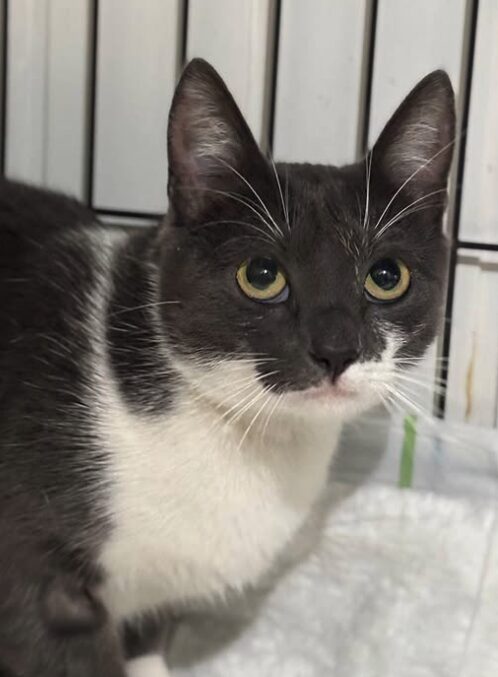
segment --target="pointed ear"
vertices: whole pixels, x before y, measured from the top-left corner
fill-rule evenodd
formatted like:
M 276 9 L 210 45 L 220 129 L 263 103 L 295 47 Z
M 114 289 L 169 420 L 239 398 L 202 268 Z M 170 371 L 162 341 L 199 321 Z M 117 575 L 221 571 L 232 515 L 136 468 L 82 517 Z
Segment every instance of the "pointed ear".
M 169 175 L 168 184 L 168 195 L 175 214 L 185 223 L 194 222 L 202 218 L 210 208 L 221 202 L 224 198 L 219 191 L 227 192 L 233 189 L 234 184 L 240 189 L 242 181 L 237 173 L 249 180 L 250 175 L 265 167 L 266 163 L 237 105 L 218 73 L 203 59 L 194 59 L 186 67 L 175 92 L 169 117 L 168 136 Z
M 374 147 L 372 161 L 378 173 L 394 187 L 399 187 L 406 182 L 405 194 L 416 196 L 435 190 L 445 188 L 452 159 L 455 134 L 455 111 L 454 94 L 448 75 L 442 70 L 432 72 L 420 81 L 401 104 L 387 124 Z

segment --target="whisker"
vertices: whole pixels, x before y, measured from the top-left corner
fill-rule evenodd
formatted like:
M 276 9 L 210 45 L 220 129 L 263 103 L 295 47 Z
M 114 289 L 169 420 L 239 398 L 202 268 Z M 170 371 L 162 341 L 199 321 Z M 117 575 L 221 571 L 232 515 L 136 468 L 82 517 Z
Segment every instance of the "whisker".
M 257 204 L 250 200 L 237 194 L 218 189 L 202 188 L 201 189 L 197 188 L 196 190 L 217 194 L 233 200 L 243 205 L 253 212 L 258 218 L 268 229 L 275 239 L 275 240 L 282 234 L 278 232 L 264 217 L 264 214 L 260 211 Z
M 248 228 L 258 233 L 264 237 L 269 243 L 273 244 L 274 240 L 268 233 L 268 231 L 261 228 L 256 225 L 249 222 L 237 220 L 233 220 L 227 219 L 228 220 L 223 220 L 206 222 L 195 227 L 194 230 L 199 230 L 203 228 L 212 226 L 230 224 L 236 225 L 240 225 Z
M 432 191 L 411 202 L 393 216 L 375 235 L 376 239 L 380 238 L 385 232 L 402 218 L 419 211 L 437 206 L 443 206 L 445 205 L 440 203 L 438 204 L 422 205 L 417 209 L 411 209 L 417 204 L 437 194 L 446 193 L 446 189 L 437 189 L 439 190 Z M 375 228 L 377 229 L 378 223 Z
M 138 310 L 160 306 L 167 305 L 181 305 L 181 301 L 177 300 L 173 300 L 171 301 L 160 301 L 152 302 L 128 308 L 124 308 L 116 311 L 111 311 L 109 314 L 110 317 L 114 317 L 131 312 Z
M 282 231 L 271 214 L 266 204 L 263 200 L 259 194 L 249 181 L 237 170 L 224 160 L 219 157 L 219 161 L 229 169 L 239 178 L 243 181 L 245 185 L 249 188 L 261 205 L 274 227 L 281 237 L 285 237 Z
M 409 366 L 420 366 L 421 362 L 420 358 L 396 358 L 396 356 L 393 360 L 396 365 Z M 450 358 L 442 356 L 433 358 L 437 364 L 445 363 L 449 362 Z
M 259 386 L 255 386 L 247 395 L 244 395 L 241 399 L 228 409 L 217 419 L 216 423 L 220 423 L 224 422 L 225 426 L 229 426 L 239 418 L 239 414 L 242 415 L 252 404 L 255 400 L 256 402 L 264 391 L 259 388 Z
M 278 374 L 278 371 L 273 371 L 263 375 L 253 378 L 257 382 L 251 391 L 227 410 L 217 419 L 217 423 L 220 423 L 235 410 L 241 405 L 245 404 L 251 398 L 261 392 L 264 393 L 266 389 L 260 390 L 259 382 L 266 377 Z M 220 403 L 218 403 L 218 409 L 227 402 L 228 402 L 235 396 L 249 389 L 253 384 L 249 383 L 248 385 L 236 392 L 231 394 Z M 230 417 L 226 423 L 228 425 L 238 419 L 237 413 L 243 414 L 246 409 L 245 407 L 239 412 L 235 411 L 234 416 Z M 218 393 L 218 391 L 214 391 L 214 395 Z M 249 406 L 251 406 L 251 402 L 249 402 Z
M 359 217 L 358 221 L 361 225 L 363 222 L 363 214 L 361 204 L 360 195 L 356 192 L 355 196 L 358 209 L 358 213 Z
M 288 172 L 288 168 L 286 165 L 285 170 L 285 199 L 286 209 L 287 219 L 290 227 L 289 208 L 289 181 Z
M 254 377 L 247 377 L 247 378 L 239 380 L 230 385 L 234 387 L 240 386 L 230 393 L 230 395 L 219 402 L 215 402 L 215 406 L 218 408 L 222 408 L 224 404 L 231 401 L 233 397 L 235 397 L 247 390 L 254 387 Z M 200 401 L 216 397 L 219 393 L 221 389 L 217 388 L 217 389 L 208 390 L 199 392 L 191 398 L 192 402 Z
M 431 209 L 438 208 L 444 208 L 446 204 L 442 203 L 436 203 L 434 202 L 426 205 L 422 205 L 413 208 L 401 214 L 399 214 L 397 218 L 393 218 L 386 226 L 382 227 L 380 231 L 374 235 L 374 241 L 379 240 L 385 233 L 389 229 L 404 219 L 414 214 Z
M 447 382 L 443 379 L 435 376 L 429 380 L 424 381 L 424 380 L 409 376 L 403 373 L 396 372 L 395 377 L 396 379 L 407 382 L 422 386 L 433 387 L 435 384 L 440 386 L 444 386 Z
M 270 420 L 277 408 L 281 404 L 283 397 L 283 393 L 281 393 L 276 399 L 273 405 L 270 409 L 264 422 L 261 433 L 261 443 L 263 444 L 264 440 L 264 436 L 268 427 Z
M 426 418 L 426 419 L 431 421 L 433 425 L 437 425 L 433 414 L 422 408 L 420 404 L 413 401 L 410 396 L 403 392 L 399 388 L 395 389 L 386 384 L 385 387 L 396 397 L 403 403 L 407 406 L 409 410 L 416 414 Z
M 380 397 L 383 405 L 392 417 L 395 412 L 393 408 L 389 399 L 389 395 L 385 393 L 378 389 L 377 393 Z
M 275 163 L 272 157 L 270 155 L 270 161 L 272 166 L 278 189 L 282 206 L 284 216 L 289 232 L 290 230 L 289 216 L 284 201 L 281 183 L 278 174 Z
M 442 385 L 445 385 L 446 381 L 444 378 L 439 376 L 435 373 L 431 375 L 429 379 L 423 380 L 413 375 L 415 372 L 408 372 L 397 370 L 381 370 L 377 365 L 373 365 L 364 368 L 364 370 L 371 378 L 375 378 L 383 380 L 387 377 L 393 376 L 395 378 L 401 378 L 401 379 L 414 381 L 418 383 L 432 383 L 437 382 Z M 406 367 L 406 364 L 401 366 Z M 415 365 L 408 365 L 409 366 L 417 366 Z
M 417 174 L 428 166 L 432 162 L 444 152 L 446 152 L 451 146 L 455 144 L 457 137 L 456 137 L 447 144 L 419 166 L 401 185 L 390 199 L 375 225 L 374 229 L 377 230 L 384 217 L 397 197 L 406 186 L 414 179 Z
M 259 388 L 255 394 L 250 401 L 245 404 L 242 408 L 231 417 L 227 421 L 227 425 L 233 424 L 240 420 L 244 413 L 253 407 L 266 393 L 266 389 L 259 390 Z
M 448 434 L 441 430 L 441 419 L 437 418 L 419 405 L 410 401 L 410 398 L 403 395 L 401 398 L 399 392 L 392 390 L 390 394 L 391 401 L 402 415 L 406 415 L 407 411 L 403 407 L 395 398 L 399 397 L 402 402 L 407 405 L 411 413 L 413 413 L 433 429 L 438 439 L 460 447 L 471 442 L 463 438 L 458 438 L 457 436 Z M 489 448 L 478 444 L 474 439 L 472 443 L 473 448 L 489 452 Z
M 262 405 L 251 420 L 246 429 L 241 439 L 237 448 L 237 453 L 241 449 L 244 442 L 253 426 L 259 417 L 266 406 L 271 400 L 275 386 L 271 386 L 270 388 L 265 391 L 269 394 L 264 401 Z
M 367 158 L 365 159 L 366 165 L 366 186 L 365 209 L 363 227 L 364 231 L 368 228 L 370 217 L 369 211 L 370 207 L 370 195 L 371 175 L 371 171 L 373 155 L 373 148 L 369 155 L 368 164 L 367 162 Z
M 397 413 L 404 417 L 405 415 L 406 417 L 407 412 L 402 406 L 395 398 L 393 394 L 389 393 L 387 395 L 388 400 L 390 404 L 393 408 L 390 413 L 392 415 Z
M 254 373 L 241 379 L 238 379 L 230 383 L 230 387 L 240 385 L 247 383 L 251 385 L 255 382 L 258 383 L 268 377 L 278 374 L 278 370 L 274 370 L 267 373 L 254 375 Z M 193 386 L 194 389 L 201 390 L 198 397 L 201 399 L 206 396 L 215 395 L 221 390 L 223 393 L 226 389 L 226 384 L 219 388 L 213 389 L 209 391 L 203 391 L 201 388 L 202 383 L 211 376 L 209 374 L 199 378 Z M 218 404 L 219 407 L 225 402 L 230 400 L 236 393 L 231 392 L 229 396 Z

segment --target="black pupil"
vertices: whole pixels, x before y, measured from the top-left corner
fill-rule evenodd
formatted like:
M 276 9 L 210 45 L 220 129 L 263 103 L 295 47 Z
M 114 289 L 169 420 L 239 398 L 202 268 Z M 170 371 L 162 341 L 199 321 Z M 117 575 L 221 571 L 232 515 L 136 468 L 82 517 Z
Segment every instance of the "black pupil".
M 382 289 L 388 291 L 394 289 L 399 283 L 401 276 L 401 272 L 398 263 L 391 259 L 383 259 L 376 263 L 372 268 L 370 272 L 371 277 L 375 284 Z
M 257 289 L 261 290 L 265 290 L 276 280 L 278 272 L 278 267 L 275 261 L 269 258 L 256 258 L 251 260 L 247 266 L 246 275 L 248 282 Z

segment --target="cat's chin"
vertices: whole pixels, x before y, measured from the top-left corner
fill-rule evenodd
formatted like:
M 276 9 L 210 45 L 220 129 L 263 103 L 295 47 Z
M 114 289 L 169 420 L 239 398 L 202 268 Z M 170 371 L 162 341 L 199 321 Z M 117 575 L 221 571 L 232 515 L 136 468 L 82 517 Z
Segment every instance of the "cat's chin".
M 377 393 L 358 389 L 351 385 L 339 382 L 335 384 L 325 381 L 319 385 L 287 394 L 287 405 L 305 415 L 328 416 L 333 415 L 345 420 L 353 418 L 380 403 L 380 398 Z

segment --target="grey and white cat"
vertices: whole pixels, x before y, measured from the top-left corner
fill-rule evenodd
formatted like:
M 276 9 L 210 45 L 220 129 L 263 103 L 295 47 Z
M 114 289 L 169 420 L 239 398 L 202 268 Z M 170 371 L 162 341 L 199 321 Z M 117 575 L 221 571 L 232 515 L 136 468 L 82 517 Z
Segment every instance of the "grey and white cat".
M 169 121 L 169 212 L 158 226 L 134 230 L 105 227 L 82 205 L 66 197 L 3 180 L 0 187 L 0 676 L 5 677 L 117 677 L 167 674 L 161 657 L 149 653 L 159 635 L 148 621 L 187 602 L 210 599 L 255 583 L 295 534 L 321 493 L 343 421 L 390 396 L 397 373 L 420 358 L 436 333 L 444 289 L 446 245 L 441 226 L 454 131 L 454 98 L 447 75 L 438 71 L 423 79 L 396 111 L 364 162 L 341 168 L 300 164 L 275 165 L 262 155 L 234 101 L 216 72 L 201 59 L 189 63 L 175 93 Z

